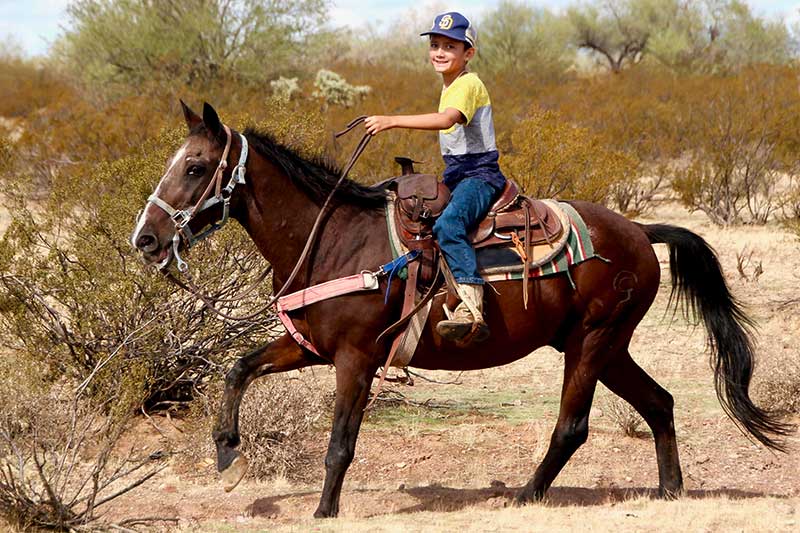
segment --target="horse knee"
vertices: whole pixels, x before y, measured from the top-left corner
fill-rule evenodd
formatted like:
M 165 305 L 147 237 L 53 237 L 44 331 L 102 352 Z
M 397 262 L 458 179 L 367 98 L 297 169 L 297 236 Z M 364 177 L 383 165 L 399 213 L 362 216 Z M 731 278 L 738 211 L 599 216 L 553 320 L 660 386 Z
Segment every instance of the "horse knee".
M 551 445 L 560 448 L 574 451 L 586 442 L 589 433 L 588 422 L 588 416 L 579 420 L 573 421 L 558 426 L 553 434 L 551 441 Z
M 331 446 L 326 454 L 325 463 L 326 468 L 331 469 L 343 469 L 348 467 L 352 461 L 354 456 L 354 451 L 344 446 L 340 446 Z
M 244 358 L 240 358 L 235 362 L 233 366 L 228 372 L 225 377 L 225 383 L 226 387 L 231 387 L 235 388 L 241 386 L 250 370 L 248 366 L 244 361 Z

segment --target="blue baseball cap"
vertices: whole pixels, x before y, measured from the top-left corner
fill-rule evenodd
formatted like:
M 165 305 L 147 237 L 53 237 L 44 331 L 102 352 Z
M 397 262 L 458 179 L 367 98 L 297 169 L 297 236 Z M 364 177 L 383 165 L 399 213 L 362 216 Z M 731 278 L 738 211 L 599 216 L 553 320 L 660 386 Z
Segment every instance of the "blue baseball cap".
M 477 31 L 468 19 L 458 12 L 448 12 L 437 15 L 434 19 L 431 29 L 419 35 L 422 36 L 435 34 L 444 36 L 467 43 L 470 47 L 475 47 L 477 39 Z

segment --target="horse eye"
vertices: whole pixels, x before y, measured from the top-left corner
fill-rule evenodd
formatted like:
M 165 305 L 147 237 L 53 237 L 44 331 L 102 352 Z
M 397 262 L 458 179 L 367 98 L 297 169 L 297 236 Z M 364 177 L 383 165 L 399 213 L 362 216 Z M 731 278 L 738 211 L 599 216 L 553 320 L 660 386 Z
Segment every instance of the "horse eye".
M 204 175 L 205 173 L 205 167 L 203 166 L 197 165 L 194 165 L 190 166 L 187 172 L 188 175 L 199 177 Z

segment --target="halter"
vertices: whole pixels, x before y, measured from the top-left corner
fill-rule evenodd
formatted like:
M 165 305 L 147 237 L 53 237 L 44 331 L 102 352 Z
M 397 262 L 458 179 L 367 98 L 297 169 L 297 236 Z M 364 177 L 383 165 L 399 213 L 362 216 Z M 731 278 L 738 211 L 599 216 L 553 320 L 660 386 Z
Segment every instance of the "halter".
M 203 294 L 200 289 L 193 281 L 186 262 L 179 256 L 178 249 L 182 239 L 188 248 L 223 227 L 228 218 L 229 200 L 234 188 L 237 183 L 245 184 L 244 176 L 248 147 L 246 138 L 240 134 L 242 145 L 240 160 L 232 173 L 231 179 L 224 189 L 220 190 L 222 174 L 227 166 L 227 158 L 231 143 L 231 133 L 229 128 L 223 125 L 227 136 L 226 146 L 215 174 L 197 204 L 192 208 L 184 210 L 177 210 L 153 194 L 148 199 L 147 204 L 153 203 L 168 213 L 175 225 L 176 231 L 173 237 L 173 253 L 178 264 L 178 269 L 186 279 L 186 283 L 182 282 L 166 269 L 170 257 L 163 260 L 157 266 L 170 280 L 197 297 L 213 312 L 225 319 L 239 321 L 250 320 L 275 305 L 291 285 L 305 261 L 316 239 L 317 234 L 334 194 L 352 168 L 372 137 L 370 133 L 365 133 L 342 172 L 338 180 L 329 193 L 318 214 L 302 252 L 293 270 L 281 288 L 264 307 L 245 317 L 233 317 L 216 309 L 211 299 Z M 223 201 L 223 218 L 195 237 L 187 224 L 197 214 L 215 205 Z M 240 296 L 225 301 L 238 301 L 257 288 L 270 272 L 270 265 L 255 283 Z M 344 130 L 335 134 L 336 138 L 352 130 L 367 118 L 364 114 L 351 121 Z M 366 281 L 368 275 L 373 277 L 388 274 L 383 268 L 393 266 L 393 262 L 383 266 L 379 272 L 373 273 L 368 272 L 355 276 Z M 217 190 L 215 197 L 205 200 L 215 184 Z M 413 255 L 410 260 L 415 259 L 417 255 Z M 373 285 L 370 281 L 369 288 Z
M 246 162 L 248 155 L 248 143 L 244 135 L 238 134 L 241 141 L 241 151 L 239 161 L 232 171 L 230 179 L 225 187 L 221 187 L 224 172 L 228 165 L 227 160 L 231 145 L 232 135 L 230 127 L 223 125 L 226 136 L 226 145 L 217 168 L 207 187 L 198 201 L 194 206 L 181 210 L 176 209 L 161 199 L 154 194 L 148 198 L 147 204 L 153 204 L 165 211 L 170 217 L 175 226 L 175 233 L 172 240 L 173 254 L 176 260 L 178 270 L 182 273 L 188 272 L 188 264 L 179 256 L 179 247 L 182 241 L 188 249 L 220 229 L 228 222 L 230 201 L 234 189 L 237 184 L 245 185 Z M 196 235 L 190 229 L 189 222 L 199 214 L 220 204 L 223 206 L 221 219 L 210 224 L 208 228 Z M 159 270 L 165 270 L 170 258 L 167 258 L 157 265 Z M 214 188 L 215 192 L 213 197 L 207 198 Z

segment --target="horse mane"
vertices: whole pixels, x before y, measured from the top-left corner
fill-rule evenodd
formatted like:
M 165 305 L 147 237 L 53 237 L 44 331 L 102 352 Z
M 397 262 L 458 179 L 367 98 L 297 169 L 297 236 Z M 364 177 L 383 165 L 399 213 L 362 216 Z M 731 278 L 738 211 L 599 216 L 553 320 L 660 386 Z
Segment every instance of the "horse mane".
M 341 174 L 341 169 L 330 160 L 322 157 L 305 158 L 292 149 L 275 140 L 271 134 L 248 127 L 244 133 L 251 147 L 259 153 L 280 167 L 301 190 L 305 191 L 314 201 L 323 202 L 336 184 Z M 335 197 L 344 202 L 366 208 L 383 208 L 386 200 L 386 189 L 382 186 L 366 186 L 346 178 L 336 190 Z

